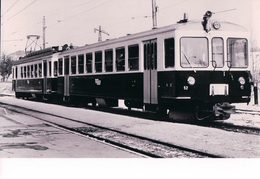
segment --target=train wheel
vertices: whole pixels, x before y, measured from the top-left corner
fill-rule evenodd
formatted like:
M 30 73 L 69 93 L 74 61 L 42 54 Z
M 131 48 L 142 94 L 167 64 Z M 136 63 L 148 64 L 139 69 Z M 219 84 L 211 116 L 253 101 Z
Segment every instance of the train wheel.
M 157 111 L 156 109 L 156 114 L 161 117 L 167 117 L 168 115 L 168 109 L 166 107 L 162 106 L 158 106 Z

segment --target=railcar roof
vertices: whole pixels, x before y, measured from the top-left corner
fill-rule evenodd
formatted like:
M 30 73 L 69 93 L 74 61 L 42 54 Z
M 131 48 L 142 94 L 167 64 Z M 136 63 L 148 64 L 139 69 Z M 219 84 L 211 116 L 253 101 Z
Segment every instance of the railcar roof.
M 146 31 L 141 32 L 134 34 L 132 34 L 117 38 L 95 43 L 72 49 L 67 50 L 60 53 L 60 55 L 64 55 L 75 52 L 92 48 L 105 46 L 110 44 L 123 42 L 129 40 L 140 38 L 147 36 L 150 36 L 167 32 L 174 31 L 203 31 L 202 21 L 196 20 L 198 21 L 189 21 L 186 23 L 180 23 L 166 26 Z M 247 29 L 240 25 L 229 22 L 222 21 L 221 23 L 220 21 L 221 27 L 218 31 L 232 31 L 243 32 L 247 32 Z M 215 22 L 213 19 L 211 22 Z M 214 31 L 214 29 L 211 30 Z
M 52 55 L 56 53 L 57 53 L 58 49 L 58 47 L 52 47 L 42 50 L 37 51 L 27 55 L 21 58 L 17 61 L 14 62 L 14 65 L 18 65 L 20 64 L 27 63 L 40 60 L 42 59 L 51 58 Z
M 128 35 L 121 37 L 91 44 L 86 46 L 78 47 L 64 51 L 59 52 L 56 47 L 52 47 L 48 48 L 49 50 L 45 50 L 35 52 L 31 55 L 26 56 L 15 62 L 14 65 L 17 65 L 34 61 L 40 60 L 44 58 L 50 58 L 53 54 L 57 53 L 64 56 L 71 53 L 75 53 L 79 51 L 87 50 L 88 49 L 100 47 L 116 43 L 124 42 L 124 41 L 151 36 L 158 34 L 161 34 L 166 32 L 183 31 L 203 31 L 202 21 L 197 20 L 195 21 L 189 21 L 185 23 L 182 23 L 174 24 L 145 31 L 133 34 Z M 221 28 L 217 31 L 230 31 L 243 32 L 247 32 L 247 29 L 240 25 L 229 22 L 221 21 L 223 22 L 218 22 L 221 24 Z M 211 20 L 211 22 L 216 22 L 213 20 Z M 214 31 L 213 27 L 211 31 Z M 44 53 L 39 53 L 42 52 Z

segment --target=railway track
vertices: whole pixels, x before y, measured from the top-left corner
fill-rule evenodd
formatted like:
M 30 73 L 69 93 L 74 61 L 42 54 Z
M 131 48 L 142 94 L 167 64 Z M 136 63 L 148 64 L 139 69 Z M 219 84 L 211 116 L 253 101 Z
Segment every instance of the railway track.
M 241 114 L 246 114 L 255 115 L 259 115 L 260 117 L 260 111 L 250 110 L 241 109 L 237 109 L 236 112 L 236 113 Z
M 105 108 L 89 106 L 84 105 L 66 104 L 61 104 L 63 105 L 71 107 L 81 107 L 87 109 L 103 112 L 122 115 L 146 119 L 157 121 L 175 122 L 165 116 L 163 117 L 153 112 L 146 112 L 138 110 L 128 110 L 124 108 L 119 107 L 115 108 Z M 256 127 L 245 126 L 235 125 L 226 121 L 221 121 L 205 122 L 197 121 L 199 122 L 194 121 L 196 122 L 184 122 L 191 125 L 195 125 L 208 127 L 215 128 L 231 132 L 242 133 L 256 135 L 260 135 L 260 128 Z M 237 109 L 236 112 L 238 114 L 260 115 L 260 111 L 249 110 Z M 54 104 L 49 101 L 43 101 L 46 103 Z
M 217 121 L 215 122 L 209 123 L 204 126 L 215 128 L 216 128 L 232 132 L 242 133 L 247 134 L 256 135 L 260 135 L 260 128 L 255 127 L 243 126 L 236 125 L 226 122 L 221 121 Z
M 193 125 L 203 126 L 208 127 L 215 128 L 227 131 L 241 133 L 257 135 L 260 135 L 260 128 L 256 127 L 244 126 L 237 125 L 230 123 L 227 121 L 221 121 L 205 122 L 197 121 L 199 122 L 194 121 L 196 122 L 185 122 L 185 123 Z M 160 116 L 155 113 L 151 112 L 135 111 L 134 110 L 130 111 L 126 109 L 120 108 L 101 108 L 89 106 L 85 107 L 83 108 L 85 108 L 98 111 L 111 113 L 116 114 L 125 115 L 133 117 L 141 118 L 158 121 L 163 121 L 172 122 L 169 118 Z M 236 113 L 258 115 L 260 115 L 260 111 L 246 110 L 237 110 Z
M 227 131 L 241 133 L 257 135 L 260 135 L 260 128 L 256 127 L 244 126 L 237 125 L 230 123 L 227 121 L 220 121 L 206 122 L 196 121 L 194 122 L 185 122 L 185 123 L 193 125 L 203 126 L 208 127 L 215 128 Z M 125 109 L 120 108 L 112 109 L 103 109 L 91 107 L 86 107 L 89 109 L 94 110 L 119 114 L 124 115 L 136 117 L 148 119 L 158 121 L 162 121 L 173 122 L 167 117 L 162 117 L 157 115 L 157 114 L 150 112 L 133 111 L 129 111 Z M 236 113 L 258 115 L 260 115 L 260 112 L 249 110 L 237 110 Z
M 21 114 L 36 118 L 45 122 L 49 124 L 71 132 L 91 138 L 126 150 L 134 152 L 147 157 L 160 158 L 184 158 L 221 158 L 222 156 L 212 154 L 183 147 L 151 139 L 135 135 L 112 129 L 89 124 L 85 122 L 78 121 L 60 116 L 38 111 L 32 110 L 25 108 L 13 105 L 0 104 L 0 106 L 12 112 Z

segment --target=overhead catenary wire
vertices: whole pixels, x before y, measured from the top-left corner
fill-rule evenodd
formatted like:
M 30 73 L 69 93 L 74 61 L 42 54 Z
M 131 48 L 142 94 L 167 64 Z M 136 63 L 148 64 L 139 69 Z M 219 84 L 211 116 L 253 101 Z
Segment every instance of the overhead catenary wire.
M 17 3 L 21 0 L 16 0 L 13 4 L 12 3 L 8 9 L 7 7 L 7 10 L 1 15 L 4 16 L 17 4 Z
M 10 42 L 23 41 L 23 39 L 14 39 L 10 40 L 4 40 L 1 42 Z
M 86 10 L 82 11 L 70 16 L 68 16 L 62 19 L 59 19 L 56 23 L 49 25 L 49 28 L 55 26 L 60 23 L 62 23 L 66 21 L 71 20 L 72 18 L 77 16 L 83 13 L 87 13 L 86 12 L 88 13 L 93 10 L 96 9 L 101 6 L 110 1 L 112 0 L 106 0 L 93 7 Z
M 13 19 L 15 17 L 21 13 L 34 4 L 37 0 L 34 0 L 28 4 L 22 9 L 16 13 L 12 16 L 7 19 L 7 21 L 9 21 Z
M 109 2 L 109 0 L 106 0 L 100 3 L 95 6 L 88 9 L 75 14 L 64 18 L 61 19 L 63 20 L 57 20 L 57 22 L 48 26 L 48 28 L 53 27 L 51 26 L 59 25 L 57 24 L 68 20 L 69 20 L 74 17 L 83 13 L 92 11 L 92 10 L 96 9 L 101 6 L 104 5 L 104 4 Z M 95 1 L 91 0 L 89 0 L 89 1 L 75 5 L 74 7 L 73 5 L 73 8 L 82 7 L 84 5 L 88 4 Z M 14 16 L 18 15 L 20 13 L 30 6 L 38 0 L 35 0 L 33 1 L 24 8 L 17 13 L 12 17 L 10 18 L 14 18 Z M 39 21 L 37 22 L 34 23 L 36 24 L 40 24 L 41 22 Z M 17 33 L 17 31 L 13 31 L 15 32 L 12 32 L 12 34 Z
M 79 7 L 84 7 L 82 6 L 87 5 L 91 3 L 92 2 L 94 2 L 94 0 L 89 0 L 89 1 L 82 3 L 75 4 L 74 6 L 70 6 L 69 8 L 70 12 L 72 9 L 77 9 Z M 67 11 L 68 8 L 63 9 L 65 8 L 63 8 L 59 8 L 61 9 L 57 9 L 53 12 L 48 15 L 53 15 L 58 14 L 64 11 Z
M 71 7 L 69 7 L 70 11 L 72 9 L 77 9 L 75 8 L 81 7 L 90 3 L 94 1 L 95 0 L 90 0 L 88 1 L 83 3 L 79 3 Z M 58 10 L 60 9 L 56 10 L 54 10 L 56 11 L 46 15 L 46 16 L 55 15 L 53 14 L 57 14 L 62 11 Z M 36 23 L 36 21 L 31 24 L 33 24 L 37 25 L 42 23 L 42 20 L 38 21 Z M 12 34 L 17 33 L 17 31 L 13 31 L 15 32 L 12 32 Z M 61 9 L 64 11 L 65 10 L 66 10 L 68 9 L 60 8 Z M 62 22 L 59 20 L 57 20 L 57 22 Z M 26 28 L 27 27 L 23 27 L 22 29 Z
M 166 6 L 159 9 L 162 10 L 167 9 L 172 7 L 175 6 L 179 5 L 186 2 L 187 1 L 191 1 L 189 0 L 184 0 L 177 2 Z

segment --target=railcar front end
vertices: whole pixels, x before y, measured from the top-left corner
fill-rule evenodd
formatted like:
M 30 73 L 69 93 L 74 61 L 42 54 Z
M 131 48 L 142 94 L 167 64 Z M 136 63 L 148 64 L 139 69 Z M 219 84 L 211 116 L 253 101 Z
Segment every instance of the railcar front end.
M 169 71 L 159 72 L 159 103 L 165 108 L 169 108 L 173 117 L 180 111 L 187 114 L 189 113 L 199 120 L 208 119 L 215 119 L 219 120 L 228 119 L 235 109 L 232 103 L 249 103 L 251 94 L 251 85 L 252 81 L 250 73 L 249 52 L 249 35 L 244 29 L 236 25 L 224 22 L 219 24 L 218 28 L 214 28 L 214 23 L 210 24 L 212 28 L 208 31 L 198 31 L 185 28 L 176 30 L 175 47 L 175 70 Z

